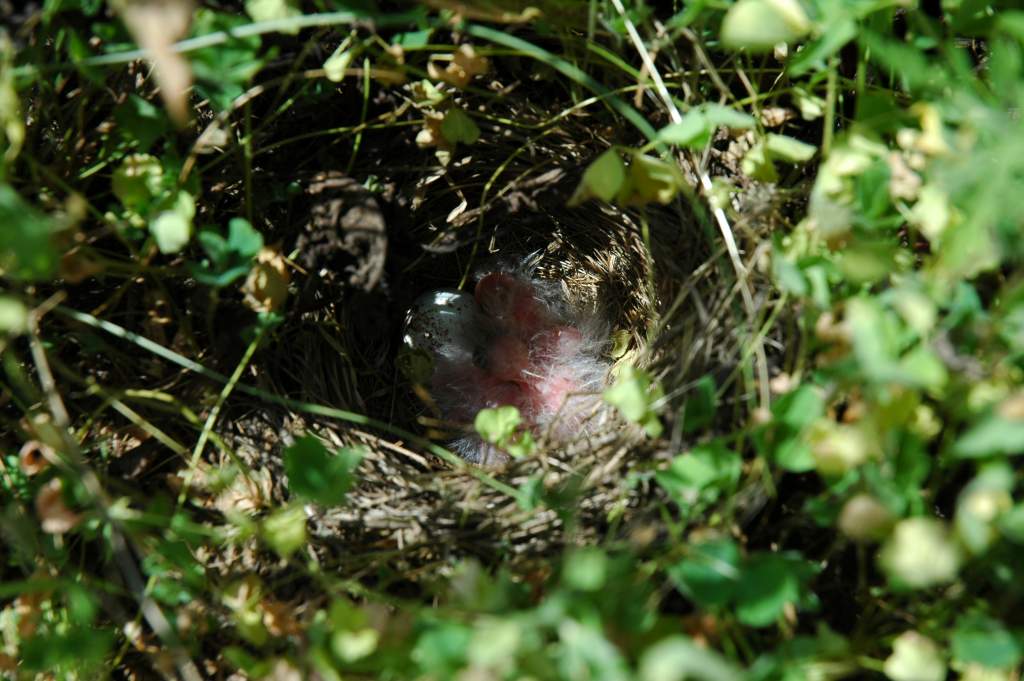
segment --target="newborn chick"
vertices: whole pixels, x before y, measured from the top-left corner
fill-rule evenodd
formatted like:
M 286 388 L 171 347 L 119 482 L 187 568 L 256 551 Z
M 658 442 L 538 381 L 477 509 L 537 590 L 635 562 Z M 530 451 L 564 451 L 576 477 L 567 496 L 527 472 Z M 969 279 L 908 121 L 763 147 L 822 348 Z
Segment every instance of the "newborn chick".
M 428 387 L 446 419 L 471 423 L 480 409 L 509 405 L 517 408 L 525 425 L 537 435 L 548 435 L 563 441 L 586 433 L 593 425 L 609 365 L 601 356 L 606 348 L 607 328 L 597 320 L 587 319 L 567 306 L 559 286 L 515 272 L 501 271 L 484 274 L 477 282 L 473 294 L 444 290 L 421 295 L 407 315 L 404 340 L 406 346 L 427 351 L 435 362 Z M 507 455 L 474 435 L 467 435 L 452 444 L 467 461 L 492 465 L 508 459 Z

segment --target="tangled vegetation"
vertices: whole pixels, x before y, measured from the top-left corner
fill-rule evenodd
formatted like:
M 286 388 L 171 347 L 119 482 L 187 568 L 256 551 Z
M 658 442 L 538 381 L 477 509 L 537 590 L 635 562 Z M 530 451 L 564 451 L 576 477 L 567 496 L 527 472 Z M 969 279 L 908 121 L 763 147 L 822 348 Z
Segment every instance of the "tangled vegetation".
M 698 0 L 663 6 L 632 0 L 374 2 L 370 0 L 48 0 L 3 8 L 0 48 L 0 673 L 6 678 L 500 679 L 805 680 L 1020 681 L 1024 645 L 1024 332 L 1024 200 L 1024 15 L 1013 0 Z M 468 285 L 485 259 L 537 255 L 539 276 L 564 285 L 574 303 L 608 317 L 611 375 L 601 400 L 617 418 L 600 434 L 565 444 L 525 428 L 515 408 L 482 411 L 471 428 L 514 457 L 499 469 L 468 465 L 444 447 L 460 426 L 437 419 L 421 379 L 424 358 L 400 346 L 404 314 L 421 292 Z

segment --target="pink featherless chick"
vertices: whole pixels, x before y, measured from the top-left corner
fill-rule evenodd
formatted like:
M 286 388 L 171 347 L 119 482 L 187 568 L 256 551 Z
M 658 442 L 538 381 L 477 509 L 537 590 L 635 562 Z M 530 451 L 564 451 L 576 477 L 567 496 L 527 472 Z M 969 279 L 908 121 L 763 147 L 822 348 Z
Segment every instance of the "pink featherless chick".
M 517 407 L 525 425 L 537 436 L 548 436 L 561 441 L 585 435 L 593 428 L 609 366 L 603 355 L 607 347 L 607 326 L 569 307 L 559 285 L 512 271 L 496 271 L 480 276 L 472 295 L 454 291 L 435 291 L 420 297 L 406 318 L 405 341 L 408 346 L 428 351 L 435 363 L 428 387 L 444 416 L 450 420 L 471 423 L 480 409 L 509 405 Z M 454 441 L 453 446 L 467 460 L 485 465 L 505 462 L 509 456 L 472 434 Z

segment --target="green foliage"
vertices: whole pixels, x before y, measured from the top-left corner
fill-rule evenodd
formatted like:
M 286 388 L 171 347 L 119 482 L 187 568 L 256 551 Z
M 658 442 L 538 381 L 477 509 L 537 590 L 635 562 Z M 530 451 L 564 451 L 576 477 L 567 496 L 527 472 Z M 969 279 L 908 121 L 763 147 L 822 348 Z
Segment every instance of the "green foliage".
M 682 2 L 673 16 L 650 2 L 543 3 L 520 11 L 479 3 L 422 3 L 405 15 L 371 2 L 313 3 L 249 0 L 243 13 L 196 8 L 179 55 L 193 121 L 172 121 L 165 107 L 160 54 L 132 52 L 139 37 L 99 0 L 48 0 L 0 44 L 0 532 L 6 549 L 0 580 L 0 674 L 70 678 L 230 675 L 259 678 L 779 680 L 886 677 L 894 681 L 1017 679 L 1024 659 L 1024 484 L 1019 467 L 1024 446 L 1024 203 L 1016 199 L 1024 178 L 1024 14 L 1012 0 L 957 0 L 918 4 L 882 0 L 751 0 Z M 519 459 L 509 470 L 456 472 L 434 516 L 386 520 L 352 491 L 370 466 L 388 476 L 388 459 L 301 435 L 276 458 L 233 436 L 237 416 L 285 398 L 257 390 L 268 374 L 252 357 L 302 352 L 269 324 L 243 353 L 220 320 L 253 313 L 254 290 L 277 256 L 281 289 L 304 259 L 295 244 L 306 176 L 334 158 L 349 176 L 397 196 L 388 211 L 415 215 L 426 195 L 462 200 L 468 176 L 489 200 L 512 193 L 531 205 L 534 174 L 515 175 L 512 160 L 546 173 L 545 144 L 562 145 L 564 165 L 582 164 L 571 207 L 593 199 L 632 211 L 648 244 L 665 243 L 666 214 L 700 223 L 707 240 L 653 253 L 651 291 L 664 305 L 698 309 L 616 334 L 665 329 L 651 352 L 624 353 L 602 398 L 649 437 L 632 456 L 629 478 L 606 482 L 562 456 L 538 457 L 531 430 L 513 406 L 482 410 L 472 425 L 483 440 Z M 361 340 L 337 348 L 340 364 L 322 369 L 341 397 L 377 413 L 346 415 L 361 428 L 345 442 L 381 437 L 406 408 L 386 390 L 354 395 L 351 356 L 378 352 Z M 694 261 L 730 289 L 713 323 L 732 323 L 743 354 L 724 367 L 701 335 L 709 301 L 702 278 L 663 288 L 661 277 Z M 351 338 L 358 299 L 344 286 L 332 318 L 276 309 L 338 343 Z M 480 221 L 453 258 L 468 269 L 479 261 L 491 232 L 489 205 L 469 202 L 448 216 L 455 225 L 479 207 Z M 405 297 L 411 241 L 391 232 L 385 301 Z M 394 455 L 427 462 L 425 443 L 407 433 L 390 439 Z M 427 384 L 432 364 L 409 354 L 396 361 L 415 383 Z M 494 551 L 480 550 L 479 534 L 500 532 L 499 512 L 517 525 Z M 546 556 L 522 560 L 529 543 L 548 530 L 561 537 Z M 500 487 L 510 498 L 481 505 L 477 483 Z M 330 535 L 341 530 L 366 538 L 361 554 Z M 681 366 L 692 372 L 681 385 L 657 381 Z M 368 155 L 399 148 L 411 152 L 382 164 Z M 402 493 L 429 496 L 413 475 Z M 411 167 L 431 181 L 407 187 Z M 168 356 L 204 379 L 170 369 Z M 421 475 L 445 476 L 430 458 Z M 414 156 L 416 142 L 443 150 Z
M 614 385 L 604 392 L 604 399 L 619 410 L 625 418 L 643 427 L 650 437 L 657 437 L 662 433 L 663 427 L 656 413 L 657 404 L 663 397 L 663 392 L 646 372 L 628 365 L 620 368 Z
M 54 274 L 57 263 L 57 252 L 51 240 L 56 230 L 54 220 L 25 202 L 12 187 L 0 182 L 0 222 L 3 226 L 4 236 L 3 249 L 0 253 L 0 275 L 23 280 L 45 280 Z
M 522 421 L 518 408 L 508 405 L 493 408 L 483 409 L 478 412 L 474 420 L 474 428 L 484 441 L 497 446 L 504 451 L 515 457 L 527 456 L 532 453 L 535 445 L 532 435 L 526 428 L 521 427 Z
M 284 451 L 284 466 L 291 492 L 301 498 L 328 506 L 342 504 L 349 489 L 353 484 L 355 472 L 365 453 L 359 448 L 342 448 L 330 454 L 323 443 L 314 436 L 307 435 L 300 438 Z
M 263 246 L 263 236 L 244 218 L 236 217 L 229 221 L 227 239 L 214 229 L 202 230 L 197 237 L 209 259 L 193 268 L 193 273 L 197 280 L 207 285 L 219 287 L 227 286 L 246 274 L 250 268 L 252 259 L 259 253 Z

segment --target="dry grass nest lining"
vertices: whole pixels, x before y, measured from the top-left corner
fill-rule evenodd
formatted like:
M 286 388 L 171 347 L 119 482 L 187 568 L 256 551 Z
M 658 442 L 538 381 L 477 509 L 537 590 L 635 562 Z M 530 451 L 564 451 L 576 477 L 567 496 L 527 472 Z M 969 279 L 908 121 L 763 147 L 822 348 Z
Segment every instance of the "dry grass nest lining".
M 664 208 L 636 215 L 593 203 L 573 209 L 565 204 L 579 177 L 587 147 L 567 137 L 563 144 L 536 145 L 529 155 L 509 162 L 507 148 L 475 150 L 473 162 L 450 166 L 443 178 L 427 165 L 419 178 L 399 178 L 405 189 L 391 196 L 393 204 L 413 207 L 404 234 L 389 224 L 389 268 L 381 289 L 371 292 L 333 289 L 322 308 L 291 317 L 278 332 L 284 353 L 263 353 L 262 362 L 275 390 L 307 401 L 350 409 L 419 433 L 424 431 L 416 419 L 423 409 L 394 365 L 400 325 L 409 301 L 424 290 L 454 285 L 482 259 L 544 251 L 540 274 L 567 283 L 578 305 L 603 305 L 615 331 L 629 334 L 628 352 L 618 360 L 644 365 L 661 380 L 667 394 L 665 439 L 652 441 L 620 423 L 599 436 L 565 446 L 542 446 L 536 455 L 489 474 L 510 486 L 539 485 L 550 497 L 570 499 L 576 514 L 570 521 L 548 505 L 525 511 L 512 496 L 479 479 L 478 470 L 450 466 L 408 441 L 329 418 L 259 408 L 273 427 L 239 428 L 234 442 L 251 467 L 268 469 L 273 480 L 282 480 L 279 451 L 293 433 L 312 432 L 337 445 L 362 444 L 368 452 L 344 507 L 313 510 L 311 525 L 324 564 L 352 573 L 370 573 L 385 564 L 409 577 L 464 556 L 528 563 L 562 545 L 593 540 L 614 525 L 618 534 L 654 524 L 663 495 L 649 472 L 685 448 L 673 419 L 694 379 L 710 372 L 728 389 L 721 429 L 750 414 L 739 368 L 750 334 L 730 263 L 690 214 Z M 506 183 L 496 199 L 481 199 L 482 189 L 499 164 L 508 164 Z M 745 281 L 762 301 L 768 294 L 767 285 L 752 276 Z M 401 255 L 397 238 L 416 240 L 412 255 Z M 759 238 L 749 224 L 738 237 Z M 387 318 L 382 332 L 380 311 L 383 304 Z

